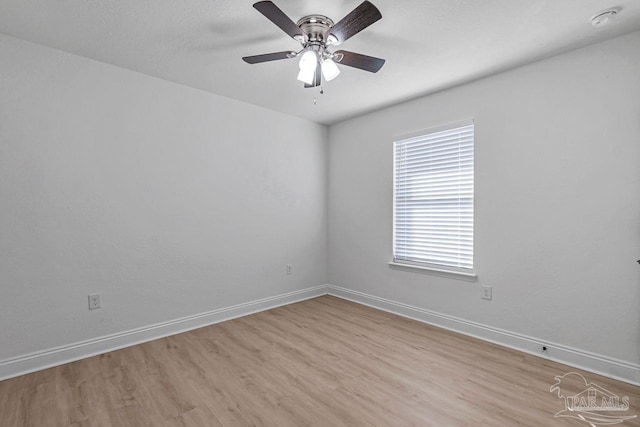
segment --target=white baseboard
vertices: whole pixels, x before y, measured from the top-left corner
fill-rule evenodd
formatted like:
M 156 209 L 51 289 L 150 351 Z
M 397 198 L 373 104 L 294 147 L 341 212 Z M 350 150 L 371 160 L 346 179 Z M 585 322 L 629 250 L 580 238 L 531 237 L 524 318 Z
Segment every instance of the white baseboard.
M 4 360 L 0 360 L 0 381 L 6 379 L 104 353 L 195 329 L 228 320 L 319 296 L 326 295 L 327 289 L 326 285 L 322 285 L 301 290 L 239 304 L 173 320 L 88 340 Z
M 157 339 L 240 317 L 277 307 L 328 294 L 395 314 L 544 358 L 640 386 L 640 365 L 622 361 L 496 328 L 360 292 L 332 285 L 322 285 L 314 287 L 248 302 L 186 317 L 101 337 L 0 361 L 0 381 L 6 379 Z M 548 347 L 546 353 L 541 352 L 542 344 Z
M 503 346 L 591 372 L 623 381 L 640 387 L 640 365 L 619 360 L 535 338 L 488 326 L 387 299 L 332 285 L 328 285 L 328 293 L 331 295 L 432 325 L 487 341 Z M 542 345 L 547 346 L 547 351 L 542 353 Z

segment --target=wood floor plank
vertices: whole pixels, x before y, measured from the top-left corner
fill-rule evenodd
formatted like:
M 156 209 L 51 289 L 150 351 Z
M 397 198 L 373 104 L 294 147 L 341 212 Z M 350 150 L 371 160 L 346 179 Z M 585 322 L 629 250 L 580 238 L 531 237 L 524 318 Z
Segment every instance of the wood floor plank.
M 594 383 L 620 396 L 629 396 L 630 408 L 623 415 L 640 415 L 640 389 L 634 386 L 387 313 L 330 296 L 325 296 L 252 315 L 0 382 L 0 426 L 106 426 L 279 426 L 540 426 L 587 426 L 583 421 L 554 418 L 554 414 L 564 408 L 562 400 L 549 390 L 556 376 L 577 371 Z M 623 426 L 640 426 L 638 417 L 624 421 Z

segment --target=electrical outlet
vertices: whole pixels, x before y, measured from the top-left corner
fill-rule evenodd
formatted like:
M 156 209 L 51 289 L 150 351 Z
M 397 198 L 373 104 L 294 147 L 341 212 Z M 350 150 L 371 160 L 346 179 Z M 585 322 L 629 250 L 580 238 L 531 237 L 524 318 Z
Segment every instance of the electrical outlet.
M 293 266 L 291 264 L 287 264 L 286 267 L 286 274 L 288 275 L 292 275 L 293 273 Z
M 92 310 L 97 309 L 101 307 L 101 294 L 97 293 L 95 294 L 89 294 L 88 299 L 89 306 L 89 310 Z
M 490 286 L 483 285 L 481 289 L 481 298 L 487 300 L 491 300 L 492 298 L 492 287 Z

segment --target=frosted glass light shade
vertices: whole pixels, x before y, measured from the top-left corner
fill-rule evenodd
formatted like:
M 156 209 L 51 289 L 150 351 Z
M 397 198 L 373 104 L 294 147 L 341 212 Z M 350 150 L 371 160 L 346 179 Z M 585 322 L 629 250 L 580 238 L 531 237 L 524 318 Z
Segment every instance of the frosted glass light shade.
M 330 81 L 336 77 L 340 74 L 340 70 L 336 64 L 332 59 L 328 58 L 323 61 L 321 65 L 322 73 L 326 81 Z
M 299 73 L 297 79 L 309 85 L 313 83 L 318 62 L 318 58 L 316 52 L 312 50 L 308 50 L 301 55 L 299 63 L 300 72 Z
M 315 70 L 318 62 L 318 59 L 315 51 L 309 50 L 302 54 L 299 62 L 299 66 L 300 70 Z
M 310 85 L 313 83 L 315 75 L 315 67 L 313 68 L 307 69 L 303 69 L 301 68 L 297 77 L 298 80 Z

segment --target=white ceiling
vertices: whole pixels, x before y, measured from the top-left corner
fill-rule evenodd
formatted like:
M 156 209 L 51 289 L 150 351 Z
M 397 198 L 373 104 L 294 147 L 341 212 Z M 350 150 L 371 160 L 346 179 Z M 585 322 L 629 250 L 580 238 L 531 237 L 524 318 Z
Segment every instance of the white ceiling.
M 296 79 L 298 68 L 296 59 L 251 65 L 242 62 L 242 56 L 286 50 L 299 50 L 299 45 L 252 7 L 253 1 L 211 0 L 0 0 L 0 32 L 19 38 L 264 107 L 327 124 L 472 80 L 546 57 L 640 29 L 640 0 L 371 0 L 382 12 L 382 19 L 344 43 L 340 48 L 387 59 L 385 66 L 376 74 L 342 66 L 342 75 L 324 86 L 324 96 L 313 89 L 304 89 Z M 362 0 L 273 0 L 294 21 L 307 14 L 323 14 L 337 21 L 357 6 Z M 588 23 L 591 15 L 612 6 L 622 7 L 614 24 L 596 29 Z

